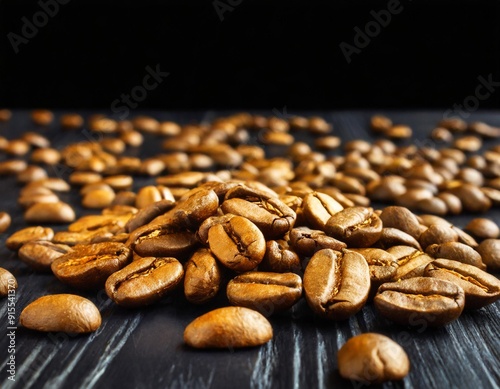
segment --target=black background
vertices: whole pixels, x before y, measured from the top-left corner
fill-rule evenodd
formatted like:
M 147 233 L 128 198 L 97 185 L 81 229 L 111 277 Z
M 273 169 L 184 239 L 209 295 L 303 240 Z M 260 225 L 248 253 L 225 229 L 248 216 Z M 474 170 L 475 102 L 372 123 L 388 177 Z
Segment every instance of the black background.
M 426 108 L 449 107 L 474 93 L 478 76 L 492 74 L 493 80 L 500 80 L 500 1 L 417 1 L 401 0 L 402 12 L 392 16 L 391 22 L 347 63 L 339 46 L 342 41 L 353 45 L 356 25 L 362 29 L 374 18 L 369 11 L 387 9 L 388 1 L 284 1 L 220 0 L 219 4 L 235 4 L 219 18 L 213 1 L 90 1 L 72 0 L 60 7 L 59 11 L 28 43 L 19 45 L 19 53 L 15 54 L 8 38 L 9 31 L 20 35 L 24 23 L 22 17 L 32 20 L 34 14 L 41 9 L 37 2 L 15 1 L 0 1 L 0 105 L 15 108 L 109 108 L 113 101 L 142 83 L 146 66 L 158 67 L 171 74 L 138 105 L 143 109 L 232 109 L 286 107 L 290 109 L 396 108 Z M 481 102 L 480 108 L 500 108 L 500 91 Z

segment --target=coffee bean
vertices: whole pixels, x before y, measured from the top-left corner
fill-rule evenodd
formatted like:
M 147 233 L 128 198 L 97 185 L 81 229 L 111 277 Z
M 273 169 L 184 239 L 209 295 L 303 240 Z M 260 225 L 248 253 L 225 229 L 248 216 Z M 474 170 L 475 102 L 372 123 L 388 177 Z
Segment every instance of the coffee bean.
M 478 253 L 481 255 L 483 263 L 487 266 L 488 271 L 493 272 L 500 272 L 500 239 L 486 239 L 480 243 L 477 249 Z
M 84 120 L 82 116 L 78 114 L 74 113 L 69 113 L 71 114 L 66 114 L 62 115 L 60 119 L 60 123 L 63 128 L 70 129 L 76 129 L 82 127 L 84 123 Z
M 0 110 L 0 122 L 5 122 L 9 121 L 12 116 L 12 111 L 11 111 L 8 109 L 3 108 L 1 109 Z
M 308 129 L 310 133 L 315 134 L 326 134 L 332 131 L 332 125 L 325 121 L 326 120 L 320 117 L 314 116 L 309 118 L 308 119 Z
M 86 208 L 93 209 L 101 209 L 109 206 L 113 201 L 115 197 L 115 193 L 111 191 L 103 189 L 97 189 L 89 192 L 85 194 L 82 201 L 82 205 Z
M 391 254 L 396 258 L 398 265 L 393 281 L 397 281 L 402 279 L 406 279 L 414 277 L 423 276 L 425 268 L 429 263 L 433 261 L 433 258 L 418 249 L 408 246 L 404 246 L 395 246 L 388 249 L 387 252 Z
M 297 272 L 301 270 L 300 256 L 290 248 L 288 242 L 284 240 L 271 240 L 266 242 L 266 252 L 263 260 L 259 266 L 259 269 L 282 273 L 291 272 Z
M 277 273 L 256 271 L 242 274 L 236 277 L 229 282 L 227 286 L 227 296 L 231 304 L 257 310 L 266 317 L 278 312 L 286 310 L 295 304 L 300 298 L 302 294 L 302 279 L 297 275 L 293 273 Z
M 408 209 L 404 207 L 396 206 L 389 206 L 385 207 L 380 215 L 380 219 L 382 220 L 384 228 L 390 227 L 398 229 L 410 235 L 416 239 L 418 239 L 420 235 L 419 221 L 413 213 Z
M 11 235 L 7 239 L 5 244 L 7 248 L 11 250 L 16 251 L 24 244 L 31 241 L 42 240 L 51 240 L 54 236 L 54 231 L 50 228 L 46 228 L 39 226 L 34 227 L 28 227 L 17 231 Z
M 163 257 L 170 257 L 183 258 L 189 255 L 196 249 L 199 243 L 194 233 L 187 231 L 178 230 L 173 227 L 171 229 L 165 228 L 159 228 L 148 236 L 142 238 L 137 241 L 134 247 L 135 252 L 144 257 L 156 256 Z
M 417 323 L 420 325 L 434 327 L 444 325 L 458 318 L 464 309 L 465 299 L 464 290 L 454 283 L 436 278 L 426 277 L 414 277 L 411 278 L 381 285 L 374 299 L 375 307 L 382 315 L 399 324 L 406 325 L 414 325 Z
M 22 139 L 31 145 L 31 146 L 41 148 L 49 147 L 50 146 L 50 142 L 47 138 L 40 134 L 35 132 L 27 132 L 23 134 Z
M 262 260 L 265 253 L 265 240 L 263 235 L 256 225 L 246 218 L 239 216 L 235 216 L 224 223 L 215 225 L 208 230 L 208 241 L 210 249 L 220 262 L 225 266 L 231 269 L 239 272 L 253 270 Z
M 491 200 L 476 186 L 468 183 L 464 183 L 456 187 L 449 190 L 451 193 L 455 195 L 461 200 L 464 210 L 472 212 L 484 212 L 488 210 L 491 206 Z
M 72 185 L 81 186 L 82 186 L 99 182 L 103 181 L 102 180 L 102 175 L 98 173 L 90 172 L 83 172 L 78 171 L 71 173 L 69 177 L 69 181 Z
M 483 262 L 480 254 L 475 250 L 469 246 L 459 242 L 446 242 L 439 244 L 432 244 L 426 248 L 426 253 L 431 256 L 435 258 L 440 258 L 453 260 L 467 264 L 470 264 L 483 270 L 487 269 Z
M 497 224 L 493 221 L 489 219 L 483 218 L 474 218 L 469 222 L 465 228 L 468 231 L 477 239 L 495 239 L 499 237 L 500 233 L 500 229 Z
M 421 245 L 423 250 L 425 251 L 427 247 L 433 244 L 439 244 L 449 242 L 458 242 L 458 235 L 456 231 L 449 226 L 447 226 L 444 224 L 431 224 L 420 236 L 419 241 Z
M 325 249 L 315 253 L 310 260 L 305 270 L 303 281 L 306 300 L 313 311 L 323 317 L 334 320 L 344 320 L 358 312 L 364 305 L 368 297 L 370 286 L 370 277 L 368 264 L 362 255 L 355 252 L 346 250 L 342 252 Z
M 374 333 L 364 333 L 351 338 L 342 346 L 338 352 L 338 366 L 340 374 L 343 378 L 361 382 L 365 384 L 378 383 L 394 380 L 401 380 L 408 374 L 410 367 L 409 359 L 406 353 L 402 347 L 391 339 L 383 335 Z
M 213 310 L 197 318 L 187 326 L 184 332 L 184 340 L 187 345 L 197 348 L 231 348 L 252 347 L 264 344 L 273 338 L 273 330 L 271 325 L 267 319 L 257 311 L 242 307 L 225 307 Z
M 20 316 L 20 323 L 23 327 L 37 331 L 50 332 L 83 333 L 95 332 L 101 326 L 101 316 L 97 307 L 89 300 L 80 296 L 69 294 L 56 294 L 43 296 L 33 301 L 24 308 Z
M 388 249 L 394 246 L 398 246 L 403 245 L 412 247 L 418 250 L 422 250 L 421 249 L 420 243 L 412 236 L 398 229 L 394 228 L 383 228 L 380 237 L 378 241 L 374 243 L 374 247 L 376 247 L 384 249 Z
M 59 151 L 53 148 L 47 147 L 46 148 L 42 148 L 34 150 L 31 155 L 31 162 L 49 165 L 55 165 L 59 163 L 61 159 L 61 155 Z
M 182 282 L 184 272 L 181 263 L 174 258 L 168 257 L 145 257 L 134 261 L 120 270 L 110 275 L 105 284 L 105 289 L 108 296 L 117 304 L 126 307 L 138 307 L 151 304 L 160 300 L 164 295 L 173 290 Z
M 196 251 L 187 262 L 185 266 L 184 287 L 184 293 L 188 301 L 192 303 L 199 304 L 205 303 L 209 301 L 218 293 L 221 282 L 221 272 L 215 258 L 211 252 L 205 248 L 201 248 Z
M 456 196 L 450 193 L 444 192 L 440 192 L 436 197 L 440 199 L 445 203 L 447 211 L 451 214 L 456 215 L 460 214 L 462 211 L 462 204 L 460 199 Z
M 7 270 L 3 268 L 0 267 L 0 297 L 4 297 L 9 295 L 9 291 L 14 291 L 18 286 L 16 278 Z
M 482 139 L 476 136 L 471 135 L 469 136 L 464 136 L 456 139 L 454 143 L 454 147 L 462 151 L 471 152 L 477 152 L 482 146 Z
M 10 175 L 17 174 L 23 171 L 27 168 L 27 164 L 24 160 L 20 160 L 12 159 L 11 160 L 1 161 L 0 164 L 0 175 Z
M 75 220 L 76 216 L 74 210 L 68 204 L 61 202 L 55 203 L 37 203 L 28 208 L 24 215 L 25 222 L 34 223 L 40 224 L 49 223 L 69 223 Z
M 290 233 L 290 245 L 295 252 L 306 257 L 310 257 L 316 252 L 323 249 L 341 250 L 347 247 L 346 243 L 328 236 L 322 230 L 313 230 L 306 227 L 296 227 Z
M 277 198 L 262 199 L 259 201 L 249 201 L 237 198 L 231 198 L 224 201 L 221 205 L 221 209 L 224 213 L 228 213 L 245 217 L 255 224 L 262 232 L 267 239 L 275 239 L 284 236 L 287 232 L 291 230 L 295 222 L 296 216 L 295 212 Z
M 40 126 L 46 126 L 50 124 L 53 120 L 54 117 L 52 112 L 48 110 L 42 109 L 36 109 L 31 112 L 31 118 L 34 123 Z
M 474 266 L 453 260 L 441 259 L 437 259 L 427 266 L 425 273 L 426 276 L 432 277 L 452 282 L 463 289 L 465 293 L 465 309 L 477 309 L 490 304 L 496 301 L 500 298 L 500 282 L 497 278 Z
M 71 247 L 61 244 L 56 244 L 49 241 L 32 241 L 26 243 L 20 248 L 18 253 L 19 259 L 26 263 L 35 270 L 40 271 L 50 271 L 52 262 L 61 256 L 71 251 Z
M 329 236 L 342 241 L 351 247 L 369 247 L 379 239 L 382 232 L 382 222 L 378 216 L 374 213 L 372 208 L 356 207 L 351 207 L 343 210 L 332 216 L 327 222 L 325 226 L 325 231 Z
M 5 212 L 0 212 L 0 233 L 4 233 L 10 226 L 11 222 L 11 218 L 9 214 Z
M 467 124 L 463 119 L 457 118 L 451 118 L 449 119 L 443 119 L 437 124 L 440 126 L 449 130 L 453 132 L 465 132 L 467 128 Z
M 77 245 L 69 252 L 56 259 L 52 264 L 51 268 L 55 276 L 61 281 L 78 289 L 94 289 L 103 287 L 107 278 L 112 274 L 127 265 L 131 257 L 131 251 L 124 245 L 120 243 L 115 243 L 107 242 L 90 245 Z
M 10 141 L 9 141 L 8 145 L 5 147 L 4 151 L 8 154 L 14 156 L 23 156 L 27 154 L 30 150 L 30 146 L 29 143 L 21 139 L 15 139 Z
M 308 194 L 303 198 L 302 209 L 305 217 L 313 228 L 323 230 L 330 217 L 343 210 L 345 208 L 330 196 L 324 193 L 317 192 L 313 192 Z

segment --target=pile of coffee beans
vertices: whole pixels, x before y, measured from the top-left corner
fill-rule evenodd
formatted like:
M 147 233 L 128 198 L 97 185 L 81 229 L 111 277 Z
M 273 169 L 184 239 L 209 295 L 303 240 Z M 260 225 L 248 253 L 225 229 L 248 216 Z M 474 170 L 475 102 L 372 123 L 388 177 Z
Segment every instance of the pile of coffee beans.
M 197 348 L 228 348 L 260 345 L 272 339 L 273 329 L 266 316 L 292 308 L 303 297 L 314 314 L 329 320 L 345 320 L 359 312 L 370 301 L 380 314 L 403 326 L 422 319 L 430 326 L 442 326 L 458 318 L 465 309 L 479 309 L 500 299 L 500 280 L 488 272 L 500 270 L 500 230 L 494 220 L 476 217 L 462 230 L 441 216 L 472 212 L 484 212 L 500 203 L 500 145 L 479 153 L 483 138 L 500 137 L 500 129 L 479 122 L 467 123 L 459 119 L 441 121 L 429 135 L 441 148 L 397 144 L 412 135 L 412 129 L 380 115 L 372 117 L 370 127 L 384 137 L 374 142 L 356 140 L 341 144 L 331 125 L 319 117 L 270 118 L 242 113 L 204 123 L 184 125 L 143 116 L 130 121 L 118 121 L 99 115 L 88 118 L 88 128 L 99 136 L 92 142 L 73 143 L 57 151 L 44 136 L 31 132 L 11 141 L 0 137 L 0 150 L 12 157 L 0 162 L 0 175 L 15 175 L 23 185 L 18 202 L 27 223 L 36 225 L 10 233 L 5 245 L 35 271 L 52 272 L 57 279 L 78 291 L 103 289 L 117 305 L 136 308 L 157 302 L 177 289 L 183 287 L 186 303 L 203 304 L 223 293 L 231 306 L 214 310 L 194 320 L 185 330 L 184 342 Z M 365 334 L 350 340 L 339 352 L 339 369 L 343 377 L 370 382 L 401 379 L 408 373 L 409 361 L 401 347 L 379 334 Z M 66 294 L 40 297 L 25 308 L 20 319 L 22 326 L 41 331 L 94 332 L 102 321 L 97 307 L 83 297 Z M 162 138 L 163 153 L 143 159 L 125 153 L 141 146 L 144 138 L 153 135 Z M 101 212 L 77 218 L 72 206 L 60 200 L 60 194 L 78 188 L 84 207 Z M 72 132 L 82 127 L 85 121 L 80 115 L 70 114 L 60 117 L 61 128 Z M 55 119 L 51 111 L 37 110 L 31 115 L 35 124 L 45 127 Z M 67 177 L 48 177 L 47 167 L 64 167 Z M 155 182 L 134 188 L 135 177 L 155 177 Z M 0 231 L 8 230 L 11 218 L 4 212 L 0 213 Z M 55 231 L 45 224 L 69 224 L 66 230 Z M 13 275 L 2 269 L 0 287 Z M 375 375 L 363 374 L 373 362 Z M 11 118 L 7 111 L 0 110 L 2 120 Z M 314 136 L 313 145 L 299 139 Z M 30 163 L 20 159 L 31 151 Z

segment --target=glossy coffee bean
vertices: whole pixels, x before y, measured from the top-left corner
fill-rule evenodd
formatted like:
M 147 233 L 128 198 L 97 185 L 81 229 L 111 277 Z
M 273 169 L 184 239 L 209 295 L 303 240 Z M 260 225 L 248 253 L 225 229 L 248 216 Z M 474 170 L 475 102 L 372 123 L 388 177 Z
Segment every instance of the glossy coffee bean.
M 11 218 L 9 214 L 6 212 L 0 212 L 0 233 L 4 233 L 10 226 L 11 222 Z
M 221 283 L 221 272 L 216 259 L 209 249 L 201 248 L 196 251 L 186 263 L 185 267 L 184 286 L 184 293 L 188 301 L 192 303 L 199 304 L 205 303 L 209 301 L 218 293 Z
M 37 271 L 50 271 L 52 262 L 61 256 L 71 251 L 70 247 L 65 245 L 53 243 L 49 241 L 32 241 L 24 244 L 20 249 L 18 253 L 19 259 L 24 262 Z
M 459 242 L 446 242 L 439 244 L 434 244 L 427 247 L 426 252 L 429 255 L 435 258 L 440 258 L 453 260 L 472 265 L 484 270 L 486 269 L 486 267 L 482 260 L 481 255 L 475 250 L 469 246 Z
M 37 203 L 28 208 L 24 215 L 25 221 L 29 223 L 45 224 L 46 223 L 54 224 L 59 223 L 69 223 L 75 220 L 76 216 L 74 210 L 69 204 L 62 202 L 58 202 L 54 203 Z
M 414 325 L 418 324 L 432 327 L 444 325 L 458 318 L 464 309 L 465 299 L 464 289 L 451 282 L 429 277 L 415 277 L 381 285 L 374 299 L 375 306 L 380 313 L 384 316 L 399 324 L 406 325 Z
M 11 235 L 6 241 L 6 247 L 11 250 L 15 251 L 19 249 L 24 244 L 31 241 L 42 240 L 51 240 L 54 236 L 54 231 L 50 228 L 46 228 L 39 226 L 34 227 L 28 227 L 17 231 Z
M 0 297 L 5 297 L 10 295 L 15 297 L 15 294 L 13 295 L 18 286 L 17 281 L 13 274 L 12 274 L 7 270 L 3 268 L 0 267 Z
M 303 282 L 306 300 L 313 311 L 323 317 L 334 320 L 344 320 L 353 315 L 361 309 L 367 300 L 370 288 L 370 277 L 368 264 L 362 255 L 352 251 L 347 250 L 340 252 L 329 249 L 317 251 L 310 260 L 305 270 Z
M 290 235 L 290 245 L 294 251 L 303 256 L 310 257 L 316 252 L 323 249 L 330 249 L 339 251 L 347 247 L 346 243 L 326 235 L 322 230 L 313 230 L 307 227 L 298 227 L 291 230 Z
M 174 258 L 168 257 L 144 257 L 134 261 L 120 270 L 114 273 L 106 280 L 105 289 L 108 296 L 117 304 L 126 307 L 138 307 L 151 304 L 159 300 L 165 295 L 176 288 L 182 281 L 184 272 L 181 263 Z
M 478 253 L 481 255 L 483 263 L 487 266 L 488 271 L 493 272 L 500 272 L 500 239 L 486 239 L 480 243 L 477 249 Z
M 433 258 L 419 250 L 409 246 L 395 246 L 388 249 L 387 252 L 391 254 L 396 258 L 398 265 L 393 281 L 397 281 L 402 279 L 406 279 L 414 277 L 423 276 L 425 268 L 429 263 L 433 261 Z

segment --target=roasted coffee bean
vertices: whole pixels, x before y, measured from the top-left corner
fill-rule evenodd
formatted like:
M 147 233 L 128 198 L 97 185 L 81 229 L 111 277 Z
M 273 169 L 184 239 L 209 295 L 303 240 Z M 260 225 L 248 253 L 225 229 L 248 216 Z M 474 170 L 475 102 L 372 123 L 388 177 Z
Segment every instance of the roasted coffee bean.
M 134 206 L 135 204 L 136 199 L 136 195 L 134 192 L 130 191 L 121 191 L 117 193 L 116 193 L 115 197 L 111 204 L 112 205 L 121 205 Z
M 101 209 L 110 206 L 113 201 L 115 197 L 115 193 L 111 191 L 103 189 L 97 189 L 89 192 L 85 194 L 82 201 L 82 205 L 86 208 L 95 209 Z
M 25 208 L 29 208 L 35 205 L 40 204 L 59 203 L 60 201 L 59 197 L 54 193 L 50 190 L 45 188 L 41 188 L 49 193 L 42 194 L 44 193 L 36 194 L 37 193 L 22 195 L 18 198 L 18 203 L 21 207 Z
M 40 134 L 36 132 L 27 132 L 23 134 L 22 139 L 31 145 L 31 146 L 41 148 L 49 147 L 50 146 L 50 142 L 47 138 Z
M 369 247 L 380 238 L 382 231 L 382 222 L 378 216 L 374 213 L 372 208 L 356 207 L 351 207 L 343 210 L 332 216 L 327 222 L 325 226 L 325 232 L 330 236 L 346 243 L 350 247 Z
M 480 243 L 477 249 L 478 253 L 481 255 L 483 263 L 487 266 L 488 271 L 493 272 L 500 272 L 500 239 L 486 239 Z
M 9 214 L 5 212 L 0 212 L 0 233 L 4 233 L 10 226 L 11 222 L 11 218 Z
M 294 305 L 300 298 L 302 294 L 302 279 L 297 275 L 293 273 L 277 273 L 256 271 L 242 274 L 236 277 L 229 282 L 227 286 L 227 296 L 231 304 L 256 310 L 267 317 L 276 312 L 284 311 Z
M 38 271 L 50 271 L 52 262 L 61 256 L 71 251 L 70 247 L 66 245 L 53 243 L 49 241 L 33 241 L 25 243 L 20 249 L 18 253 L 19 259 L 26 263 L 32 268 Z
M 453 135 L 448 129 L 441 127 L 437 127 L 432 130 L 432 131 L 430 135 L 431 138 L 436 141 L 440 141 L 448 143 L 451 143 L 453 140 Z
M 463 230 L 455 226 L 452 226 L 452 229 L 457 233 L 459 242 L 464 244 L 473 248 L 477 248 L 478 247 L 478 243 L 477 242 L 472 236 L 468 234 Z
M 394 380 L 401 380 L 408 374 L 410 367 L 410 362 L 406 353 L 402 347 L 391 339 L 383 335 L 374 333 L 364 333 L 351 338 L 342 346 L 338 352 L 338 366 L 340 374 L 343 378 L 361 382 L 365 384 L 378 383 Z
M 39 180 L 42 179 L 47 178 L 47 172 L 42 168 L 38 166 L 30 165 L 25 169 L 25 170 L 17 174 L 17 181 L 21 183 L 26 183 Z
M 301 265 L 300 258 L 297 253 L 291 250 L 287 241 L 283 240 L 271 240 L 266 242 L 266 252 L 263 260 L 259 266 L 259 269 L 282 273 L 291 272 L 299 272 L 301 269 Z
M 296 213 L 280 200 L 276 198 L 263 199 L 257 202 L 242 200 L 244 199 L 231 198 L 224 201 L 221 205 L 221 210 L 225 213 L 229 213 L 245 217 L 254 223 L 262 232 L 267 239 L 275 239 L 283 236 L 292 229 L 296 219 Z
M 489 219 L 483 218 L 474 218 L 469 222 L 465 228 L 468 231 L 477 239 L 495 239 L 499 237 L 500 233 L 500 229 L 497 224 L 493 221 Z
M 375 307 L 382 315 L 399 324 L 412 326 L 416 324 L 434 327 L 444 325 L 458 318 L 464 309 L 465 299 L 464 289 L 451 282 L 431 277 L 415 277 L 381 285 L 374 299 Z
M 47 295 L 39 298 L 33 301 L 24 308 L 20 316 L 20 323 L 23 327 L 37 331 L 50 332 L 85 333 L 96 331 L 101 326 L 101 316 L 97 307 L 89 300 L 80 296 L 69 294 L 59 294 L 55 295 Z
M 11 111 L 8 109 L 3 108 L 1 109 L 0 110 L 0 122 L 6 122 L 10 120 L 12 116 L 12 111 Z
M 78 289 L 94 289 L 103 287 L 107 278 L 112 274 L 127 265 L 131 258 L 131 251 L 125 245 L 118 243 L 107 242 L 88 245 L 78 245 L 74 247 L 72 251 L 58 258 L 52 263 L 51 268 L 55 276 L 61 281 Z
M 84 123 L 84 120 L 82 116 L 78 114 L 74 113 L 68 113 L 70 114 L 65 114 L 61 116 L 60 121 L 60 123 L 63 128 L 70 129 L 76 129 L 82 127 Z
M 50 177 L 45 179 L 36 181 L 36 182 L 31 183 L 25 188 L 31 187 L 31 188 L 39 186 L 41 186 L 56 192 L 69 192 L 71 188 L 69 184 L 64 180 L 60 178 L 59 178 Z
M 109 231 L 114 233 L 123 228 L 126 224 L 131 216 L 131 213 L 127 213 L 122 215 L 109 215 L 105 214 L 101 215 L 92 215 L 84 216 L 80 218 L 76 221 L 68 226 L 68 231 L 73 232 L 92 231 L 96 231 L 100 229 L 105 229 Z
M 273 330 L 271 325 L 267 319 L 261 314 L 254 310 L 242 307 L 225 307 L 213 310 L 197 318 L 187 326 L 184 332 L 184 340 L 187 345 L 197 348 L 230 348 L 252 347 L 264 344 L 273 338 Z
M 328 236 L 322 230 L 313 230 L 306 227 L 296 227 L 290 233 L 290 245 L 294 251 L 301 255 L 308 257 L 312 256 L 316 252 L 323 249 L 341 250 L 347 247 L 346 243 Z
M 102 175 L 98 173 L 92 172 L 86 172 L 76 171 L 72 173 L 71 173 L 69 177 L 69 182 L 73 185 L 82 186 L 95 183 L 103 181 L 102 180 Z
M 444 259 L 437 259 L 427 266 L 425 273 L 426 276 L 446 280 L 452 282 L 463 289 L 465 293 L 465 309 L 477 309 L 497 301 L 500 297 L 500 280 L 493 276 L 481 270 L 474 266 L 462 263 L 457 261 Z
M 224 223 L 215 225 L 208 230 L 208 241 L 210 249 L 220 262 L 225 266 L 233 270 L 240 272 L 248 271 L 253 269 L 262 261 L 266 249 L 264 236 L 257 226 L 247 219 L 240 216 L 235 216 Z
M 31 118 L 34 123 L 40 126 L 46 126 L 50 124 L 53 120 L 54 117 L 52 112 L 48 110 L 42 109 L 36 109 L 31 112 Z
M 54 236 L 54 231 L 50 228 L 46 228 L 39 226 L 34 227 L 28 227 L 17 231 L 11 235 L 6 241 L 6 247 L 11 250 L 16 251 L 24 244 L 31 241 L 42 240 L 46 240 L 50 241 Z
M 27 168 L 27 163 L 23 160 L 9 159 L 11 160 L 1 161 L 0 164 L 0 175 L 8 175 L 17 174 L 21 172 Z
M 170 229 L 163 228 L 159 229 L 148 236 L 140 239 L 136 243 L 133 250 L 143 257 L 159 256 L 162 257 L 170 257 L 183 258 L 189 255 L 196 249 L 199 243 L 194 233 L 187 231 L 179 231 L 174 228 Z
M 370 296 L 374 296 L 379 286 L 384 283 L 392 280 L 395 278 L 398 266 L 397 258 L 393 255 L 384 250 L 376 248 L 358 248 L 349 250 L 357 252 L 363 256 L 367 262 L 369 267 L 371 288 L 370 292 Z
M 444 192 L 440 192 L 436 197 L 440 199 L 445 203 L 448 213 L 452 214 L 453 215 L 457 215 L 461 213 L 462 211 L 462 204 L 460 199 L 456 196 L 450 193 Z
M 393 278 L 393 281 L 415 277 L 423 276 L 425 268 L 429 263 L 433 261 L 433 258 L 419 250 L 409 246 L 395 246 L 388 249 L 387 252 L 393 255 L 396 259 L 398 264 L 396 272 Z
M 469 136 L 465 136 L 455 139 L 454 146 L 457 149 L 467 152 L 477 152 L 482 146 L 482 139 L 476 136 L 471 135 Z
M 178 202 L 176 206 L 171 211 L 174 217 L 174 222 L 179 224 L 179 226 L 194 230 L 198 229 L 201 223 L 207 218 L 214 215 L 217 211 L 219 204 L 218 196 L 216 194 L 213 190 L 200 189 L 186 196 L 183 200 Z
M 42 148 L 34 150 L 31 155 L 31 161 L 35 163 L 50 165 L 55 165 L 59 163 L 61 159 L 61 155 L 59 151 L 53 148 L 45 147 L 47 148 Z
M 71 206 L 63 202 L 58 202 L 56 203 L 37 203 L 28 208 L 24 215 L 25 222 L 34 223 L 40 224 L 49 223 L 53 224 L 56 223 L 69 223 L 75 220 L 76 216 L 74 211 Z
M 387 177 L 383 177 L 378 181 L 372 181 L 367 184 L 367 194 L 372 200 L 385 201 L 392 201 L 397 198 L 401 196 L 407 191 L 405 186 L 401 177 L 391 176 Z
M 449 242 L 458 242 L 458 235 L 456 231 L 449 226 L 442 224 L 432 224 L 420 235 L 419 242 L 421 245 L 423 250 L 425 251 L 427 247 L 433 244 L 439 244 Z
M 421 250 L 420 243 L 414 238 L 410 235 L 398 229 L 394 228 L 383 228 L 382 233 L 378 241 L 374 243 L 374 247 L 385 249 L 401 245 L 410 246 L 416 249 Z
M 13 156 L 23 156 L 27 154 L 30 150 L 30 145 L 26 141 L 19 139 L 15 139 L 10 141 L 9 142 L 5 148 L 4 151 L 6 153 Z
M 215 258 L 209 249 L 201 248 L 195 252 L 187 262 L 185 266 L 184 287 L 184 293 L 188 301 L 192 303 L 199 304 L 205 303 L 209 301 L 216 295 L 220 288 L 221 282 L 221 272 Z
M 61 231 L 56 233 L 53 238 L 51 242 L 58 244 L 64 244 L 70 246 L 81 245 L 86 245 L 99 238 L 110 239 L 114 236 L 114 232 L 111 232 L 108 227 L 103 227 L 96 230 L 75 232 L 65 231 Z
M 314 143 L 314 144 L 317 149 L 324 150 L 333 150 L 337 148 L 341 145 L 341 140 L 339 137 L 335 136 L 326 136 L 318 138 L 317 138 Z
M 120 270 L 110 275 L 105 284 L 105 289 L 108 296 L 117 304 L 126 307 L 138 307 L 151 304 L 158 301 L 165 295 L 177 287 L 182 281 L 184 272 L 181 263 L 174 258 L 168 257 L 145 257 L 134 261 Z
M 330 217 L 343 210 L 345 208 L 330 196 L 324 193 L 316 192 L 312 192 L 305 196 L 302 203 L 302 208 L 304 216 L 313 228 L 323 230 Z
M 491 206 L 491 200 L 476 186 L 468 183 L 464 183 L 459 186 L 449 189 L 450 193 L 454 194 L 461 200 L 464 210 L 472 212 L 484 212 L 488 210 Z
M 4 297 L 9 295 L 10 294 L 15 293 L 15 288 L 16 290 L 18 286 L 16 278 L 9 271 L 5 269 L 0 267 L 0 297 Z M 9 294 L 9 291 L 13 291 L 11 292 Z
M 420 235 L 420 230 L 419 226 L 420 224 L 416 216 L 408 209 L 404 207 L 396 206 L 389 206 L 385 207 L 380 215 L 380 219 L 382 220 L 384 228 L 390 227 L 398 229 L 410 235 L 416 239 L 418 239 Z
M 150 222 L 155 218 L 165 213 L 174 207 L 175 203 L 169 200 L 161 200 L 139 210 L 134 216 L 130 218 L 125 226 L 125 230 L 128 232 L 131 232 L 140 227 Z
M 313 311 L 323 317 L 334 320 L 344 320 L 358 312 L 363 306 L 367 300 L 370 288 L 370 277 L 368 264 L 361 254 L 347 250 L 341 252 L 328 249 L 317 251 L 312 257 L 305 270 L 303 281 L 306 300 Z
M 454 260 L 463 263 L 475 266 L 485 271 L 486 267 L 482 260 L 481 255 L 475 250 L 469 246 L 459 242 L 446 242 L 439 244 L 432 244 L 426 248 L 426 253 L 431 256 L 435 258 L 440 258 Z
M 482 137 L 485 137 L 496 138 L 500 137 L 500 128 L 491 126 L 485 123 L 481 122 L 473 122 L 468 124 L 468 130 Z

